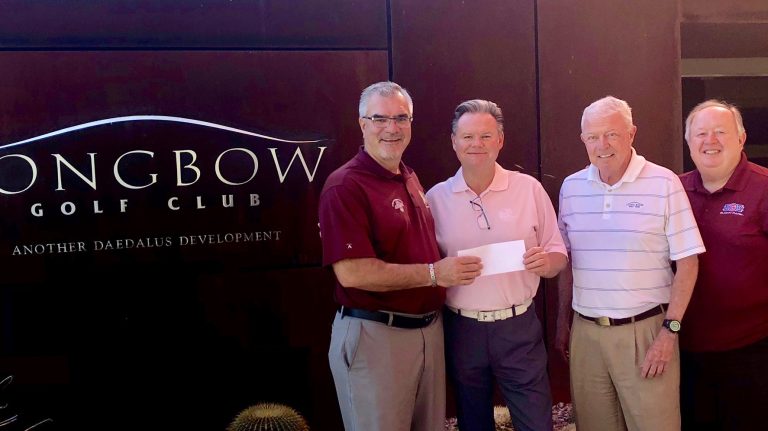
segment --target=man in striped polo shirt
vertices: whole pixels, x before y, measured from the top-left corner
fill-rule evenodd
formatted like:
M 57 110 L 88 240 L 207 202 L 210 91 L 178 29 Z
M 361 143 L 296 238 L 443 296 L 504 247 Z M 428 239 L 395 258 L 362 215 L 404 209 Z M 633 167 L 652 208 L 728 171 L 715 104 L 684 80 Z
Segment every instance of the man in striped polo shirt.
M 679 430 L 679 355 L 677 335 L 696 280 L 699 254 L 705 251 L 688 199 L 679 179 L 672 171 L 645 160 L 632 147 L 637 128 L 632 121 L 631 109 L 625 101 L 609 96 L 592 103 L 584 111 L 581 122 L 582 137 L 591 163 L 588 167 L 566 178 L 560 191 L 559 226 L 571 259 L 572 271 L 564 270 L 560 277 L 560 306 L 556 345 L 570 361 L 571 388 L 578 428 L 591 431 L 636 430 Z M 569 334 L 568 322 L 571 306 L 575 312 Z M 672 270 L 671 261 L 676 262 L 676 271 Z M 565 347 L 570 334 L 570 347 Z

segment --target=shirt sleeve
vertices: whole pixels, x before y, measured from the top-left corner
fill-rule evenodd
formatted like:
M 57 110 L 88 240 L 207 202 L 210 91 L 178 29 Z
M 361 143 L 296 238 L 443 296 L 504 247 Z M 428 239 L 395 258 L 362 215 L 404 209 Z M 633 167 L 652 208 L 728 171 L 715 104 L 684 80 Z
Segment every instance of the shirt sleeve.
M 570 251 L 570 244 L 567 232 L 566 224 L 563 219 L 563 215 L 566 210 L 564 206 L 564 201 L 563 197 L 565 192 L 565 181 L 560 189 L 559 198 L 559 209 L 557 222 L 559 231 L 565 247 L 567 251 Z
M 675 261 L 693 255 L 705 252 L 705 248 L 686 193 L 679 178 L 673 174 L 670 178 L 667 200 L 667 216 L 665 232 L 669 246 L 670 259 Z
M 319 215 L 321 238 L 323 253 L 323 265 L 327 266 L 344 259 L 377 257 L 371 242 L 371 230 L 368 207 L 368 202 L 359 190 L 345 185 L 341 184 L 323 191 L 319 204 Z

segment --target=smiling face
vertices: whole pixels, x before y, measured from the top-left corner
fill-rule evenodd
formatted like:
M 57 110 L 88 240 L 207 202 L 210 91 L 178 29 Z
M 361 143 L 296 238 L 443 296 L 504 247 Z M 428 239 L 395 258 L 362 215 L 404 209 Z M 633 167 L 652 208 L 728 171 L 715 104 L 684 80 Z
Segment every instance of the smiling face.
M 696 113 L 691 122 L 688 143 L 691 157 L 697 168 L 705 179 L 709 178 L 713 180 L 726 181 L 739 163 L 746 138 L 746 133 L 740 134 L 732 112 L 725 108 L 717 106 L 712 106 L 704 109 Z
M 466 113 L 460 117 L 456 125 L 456 130 L 452 135 L 453 148 L 464 170 L 487 169 L 493 169 L 498 154 L 503 145 L 503 133 L 499 131 L 497 120 L 489 113 Z
M 359 118 L 359 123 L 363 134 L 365 151 L 381 165 L 390 171 L 397 173 L 402 156 L 411 139 L 411 126 L 405 127 L 399 127 L 395 121 L 391 121 L 383 128 L 377 128 L 370 119 Z M 390 117 L 407 116 L 411 115 L 407 101 L 402 94 L 398 93 L 388 98 L 377 94 L 372 95 L 368 102 L 365 116 L 370 117 L 379 116 Z
M 591 163 L 597 167 L 602 181 L 611 185 L 619 181 L 628 167 L 632 153 L 632 146 L 636 131 L 636 126 L 630 125 L 624 116 L 617 111 L 606 115 L 595 114 L 585 117 L 583 124 L 581 138 L 584 143 Z

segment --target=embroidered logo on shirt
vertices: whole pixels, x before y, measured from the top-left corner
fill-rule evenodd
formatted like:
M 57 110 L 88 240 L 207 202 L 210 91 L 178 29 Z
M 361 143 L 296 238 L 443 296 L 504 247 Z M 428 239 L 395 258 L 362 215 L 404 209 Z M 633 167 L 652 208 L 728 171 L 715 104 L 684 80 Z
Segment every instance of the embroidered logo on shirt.
M 502 208 L 498 213 L 499 218 L 502 220 L 506 221 L 513 220 L 515 217 L 515 212 L 513 209 L 509 208 Z
M 403 201 L 398 198 L 397 198 L 393 200 L 391 204 L 392 206 L 395 210 L 399 210 L 400 212 L 404 212 L 405 210 Z
M 346 243 L 347 250 L 348 249 L 352 249 L 352 244 L 350 243 Z
M 733 203 L 729 203 L 724 205 L 720 213 L 722 215 L 729 215 L 727 214 L 743 216 L 743 212 L 745 208 L 744 204 Z
M 645 205 L 639 202 L 634 201 L 626 204 L 627 207 L 634 208 L 639 208 Z

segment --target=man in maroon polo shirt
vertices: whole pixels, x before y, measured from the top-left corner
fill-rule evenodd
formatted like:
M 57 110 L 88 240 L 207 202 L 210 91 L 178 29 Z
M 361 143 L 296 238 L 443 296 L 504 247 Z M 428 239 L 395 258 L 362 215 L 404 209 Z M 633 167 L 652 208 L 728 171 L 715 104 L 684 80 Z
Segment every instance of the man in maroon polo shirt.
M 364 144 L 356 156 L 329 176 L 321 193 L 319 215 L 323 249 L 323 264 L 332 267 L 337 279 L 334 295 L 340 307 L 333 324 L 329 357 L 345 429 L 349 431 L 436 431 L 444 429 L 445 411 L 445 381 L 442 319 L 438 312 L 445 299 L 444 286 L 468 285 L 480 274 L 480 260 L 475 257 L 453 257 L 441 259 L 435 238 L 434 223 L 421 186 L 415 173 L 400 160 L 410 141 L 413 104 L 406 90 L 393 82 L 379 82 L 362 91 L 359 107 L 359 121 Z
M 743 151 L 746 135 L 741 116 L 737 108 L 725 102 L 710 100 L 696 106 L 687 117 L 685 135 L 696 169 L 681 176 L 707 250 L 699 259 L 699 274 L 681 335 L 682 360 L 681 401 L 683 430 L 748 430 L 765 428 L 764 405 L 768 398 L 768 246 L 768 169 L 749 162 Z

